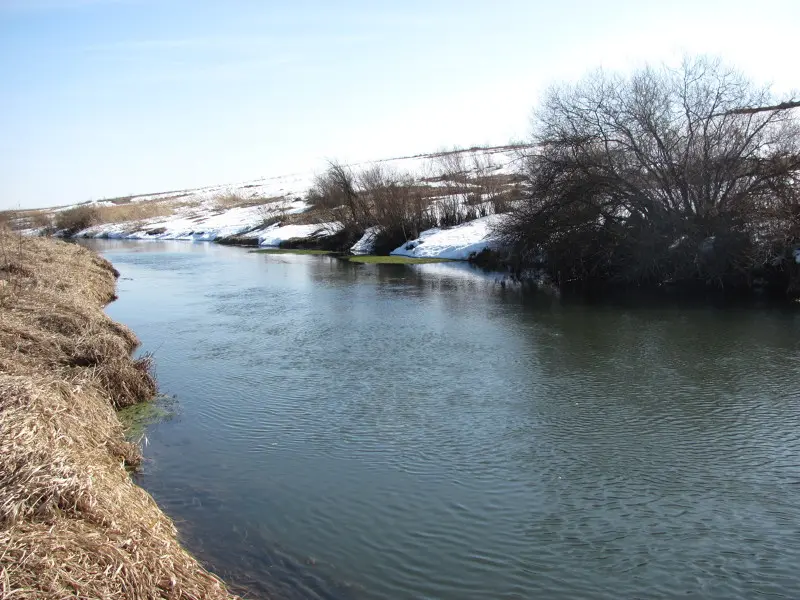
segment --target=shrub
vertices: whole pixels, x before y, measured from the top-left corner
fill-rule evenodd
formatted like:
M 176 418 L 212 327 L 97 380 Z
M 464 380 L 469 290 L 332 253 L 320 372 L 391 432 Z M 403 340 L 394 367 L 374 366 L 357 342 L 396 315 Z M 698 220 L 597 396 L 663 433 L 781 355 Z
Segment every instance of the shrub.
M 341 243 L 352 246 L 369 227 L 376 227 L 380 230 L 376 237 L 376 252 L 387 252 L 392 250 L 407 240 L 417 236 L 421 231 L 436 225 L 435 215 L 429 208 L 429 201 L 415 185 L 413 177 L 390 170 L 381 165 L 374 165 L 355 173 L 339 163 L 332 163 L 326 173 L 317 177 L 309 193 L 308 201 L 316 207 L 322 221 L 333 221 L 342 224 Z
M 60 230 L 64 230 L 69 235 L 71 235 L 101 222 L 100 215 L 98 209 L 95 205 L 85 204 L 57 212 L 55 216 L 54 223 L 55 227 Z
M 429 202 L 420 189 L 415 187 L 413 177 L 387 168 L 381 165 L 374 165 L 361 173 L 359 177 L 359 189 L 369 200 L 368 205 L 371 212 L 370 224 L 378 228 L 374 242 L 374 251 L 378 254 L 387 254 L 406 241 L 417 237 L 424 230 L 434 227 L 437 223 L 434 212 L 429 209 Z

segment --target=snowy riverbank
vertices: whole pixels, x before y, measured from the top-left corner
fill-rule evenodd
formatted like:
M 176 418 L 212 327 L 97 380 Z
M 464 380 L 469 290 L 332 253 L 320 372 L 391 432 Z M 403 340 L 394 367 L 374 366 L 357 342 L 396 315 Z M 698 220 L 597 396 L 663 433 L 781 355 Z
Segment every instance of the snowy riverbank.
M 153 240 L 178 240 L 234 243 L 271 248 L 302 240 L 305 244 L 324 243 L 325 238 L 336 234 L 343 228 L 307 200 L 316 174 L 308 172 L 229 185 L 118 198 L 52 209 L 55 223 L 59 214 L 72 210 L 101 211 L 103 217 L 92 219 L 101 223 L 60 233 L 75 238 Z M 430 229 L 397 247 L 391 254 L 416 258 L 434 258 L 466 260 L 488 247 L 495 247 L 497 240 L 491 229 L 503 218 L 497 215 L 474 218 L 478 214 L 491 213 L 493 208 L 490 201 L 480 202 L 482 187 L 476 183 L 482 177 L 510 177 L 515 169 L 514 163 L 519 157 L 515 147 L 471 149 L 447 168 L 453 169 L 452 179 L 444 179 L 435 170 L 435 161 L 450 160 L 453 153 L 426 155 L 378 161 L 368 166 L 380 165 L 392 171 L 413 174 L 409 184 L 417 190 L 425 190 L 432 214 L 437 216 L 440 205 L 455 206 L 469 221 L 453 227 Z M 349 249 L 354 254 L 374 253 L 373 243 L 379 228 L 370 226 L 359 241 Z M 29 228 L 27 234 L 43 233 L 43 229 Z M 369 165 L 350 165 L 362 168 Z

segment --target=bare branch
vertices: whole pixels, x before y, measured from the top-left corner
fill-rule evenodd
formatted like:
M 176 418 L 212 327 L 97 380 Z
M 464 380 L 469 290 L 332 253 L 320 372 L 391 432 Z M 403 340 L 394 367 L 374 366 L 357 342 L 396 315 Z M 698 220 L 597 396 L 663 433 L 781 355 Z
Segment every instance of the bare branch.
M 728 111 L 722 114 L 753 114 L 763 112 L 767 112 L 785 110 L 797 108 L 800 108 L 800 100 L 792 100 L 769 106 L 739 108 Z

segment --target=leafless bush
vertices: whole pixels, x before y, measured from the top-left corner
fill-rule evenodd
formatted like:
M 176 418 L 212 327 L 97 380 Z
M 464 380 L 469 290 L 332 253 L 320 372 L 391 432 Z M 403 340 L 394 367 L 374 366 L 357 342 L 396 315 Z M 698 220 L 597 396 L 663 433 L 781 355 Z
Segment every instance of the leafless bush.
M 309 202 L 314 205 L 333 212 L 344 225 L 362 229 L 368 226 L 368 212 L 364 200 L 359 194 L 356 188 L 356 177 L 349 167 L 336 161 L 331 161 L 326 172 L 316 177 L 308 195 Z
M 379 231 L 376 235 L 376 252 L 388 252 L 408 240 L 418 236 L 420 232 L 437 224 L 436 211 L 430 207 L 430 200 L 425 187 L 417 185 L 412 175 L 395 171 L 380 164 L 373 165 L 356 172 L 339 163 L 333 162 L 325 173 L 317 177 L 309 193 L 308 198 L 321 222 L 336 222 L 342 225 L 344 234 L 339 234 L 343 243 L 357 240 L 368 228 L 375 227 Z
M 740 108 L 777 105 L 769 89 L 757 87 L 739 73 L 712 59 L 686 59 L 678 69 L 646 67 L 627 77 L 597 71 L 577 84 L 552 87 L 534 118 L 533 142 L 540 148 L 529 157 L 526 171 L 531 190 L 502 226 L 503 236 L 524 262 L 543 261 L 554 277 L 563 281 L 659 284 L 667 281 L 710 283 L 727 286 L 746 285 L 756 273 L 780 271 L 798 242 L 797 178 L 800 167 L 800 127 L 790 108 L 741 112 Z
M 466 206 L 474 202 L 476 195 L 480 201 L 480 193 L 471 180 L 470 166 L 468 165 L 464 150 L 457 148 L 439 152 L 433 161 L 431 169 L 435 179 L 448 185 L 442 190 L 443 194 L 435 200 L 435 204 L 439 225 L 444 226 L 452 226 L 460 224 L 468 219 Z
M 415 186 L 413 177 L 408 174 L 402 174 L 377 164 L 360 172 L 357 177 L 357 185 L 359 193 L 365 200 L 371 226 L 377 226 L 379 231 L 376 235 L 375 248 L 376 253 L 387 253 L 408 240 L 416 237 L 424 230 L 436 225 L 436 219 L 429 207 L 429 202 Z
M 57 212 L 54 219 L 54 224 L 57 229 L 63 230 L 70 235 L 87 228 L 102 222 L 97 206 L 90 204 L 85 204 Z
M 504 213 L 510 210 L 510 200 L 513 190 L 509 185 L 509 176 L 498 173 L 499 168 L 494 162 L 490 153 L 472 153 L 472 163 L 474 175 L 474 181 L 481 204 L 488 203 L 489 207 L 483 210 L 486 212 L 496 214 Z

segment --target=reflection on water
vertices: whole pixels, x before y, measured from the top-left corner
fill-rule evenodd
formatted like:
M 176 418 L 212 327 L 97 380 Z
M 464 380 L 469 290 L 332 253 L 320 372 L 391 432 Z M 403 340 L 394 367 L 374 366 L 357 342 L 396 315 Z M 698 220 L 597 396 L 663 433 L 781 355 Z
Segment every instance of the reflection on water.
M 190 243 L 99 242 L 96 246 L 121 270 L 120 297 L 107 312 L 132 327 L 155 355 L 162 392 L 178 395 L 177 417 L 149 428 L 148 466 L 140 481 L 177 522 L 190 548 L 220 572 L 257 594 L 296 598 L 557 598 L 684 597 L 709 598 L 796 597 L 800 584 L 800 466 L 799 317 L 795 312 L 774 309 L 628 308 L 560 303 L 550 296 L 526 296 L 465 265 L 355 265 L 327 257 L 251 254 L 241 249 Z

